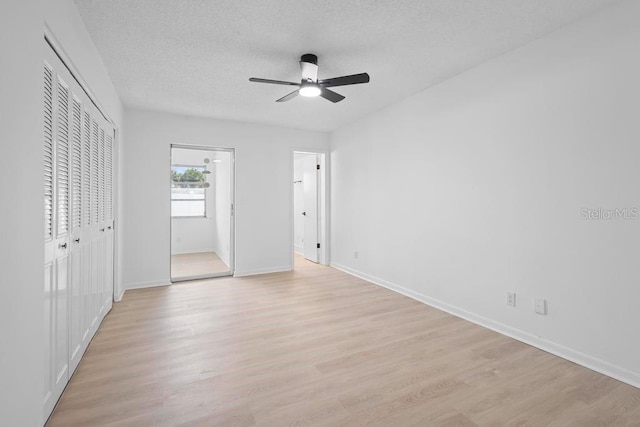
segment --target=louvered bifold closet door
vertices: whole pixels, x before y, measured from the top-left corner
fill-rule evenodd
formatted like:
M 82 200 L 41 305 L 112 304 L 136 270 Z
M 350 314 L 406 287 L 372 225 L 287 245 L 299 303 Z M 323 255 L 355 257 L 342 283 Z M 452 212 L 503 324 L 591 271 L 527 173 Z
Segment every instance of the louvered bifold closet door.
M 46 411 L 52 409 L 69 379 L 69 354 L 68 313 L 69 258 L 70 196 L 70 133 L 71 101 L 68 78 L 60 75 L 54 64 L 55 58 L 49 55 L 45 60 L 44 77 L 44 178 L 45 240 L 44 244 L 45 258 L 45 290 L 44 313 L 45 347 L 44 354 L 44 389 L 43 404 Z
M 114 202 L 113 198 L 114 192 L 114 130 L 107 122 L 105 130 L 105 151 L 104 155 L 105 163 L 104 193 L 105 229 L 105 257 L 106 261 L 105 280 L 105 296 L 102 298 L 105 303 L 105 310 L 109 310 L 113 304 L 112 294 L 113 296 L 114 271 L 113 267 L 114 263 Z
M 73 373 L 79 362 L 83 351 L 83 328 L 84 324 L 83 313 L 83 292 L 82 285 L 83 259 L 85 255 L 83 248 L 83 233 L 82 210 L 83 206 L 82 193 L 82 180 L 83 176 L 82 165 L 82 148 L 83 144 L 82 137 L 82 103 L 81 95 L 72 89 L 71 132 L 71 235 L 69 295 L 70 293 L 69 323 L 70 373 Z
M 91 310 L 91 243 L 90 245 L 92 231 L 91 226 L 91 154 L 92 150 L 91 139 L 91 134 L 92 124 L 88 100 L 83 106 L 82 139 L 82 220 L 81 247 L 83 251 L 81 277 L 82 275 L 82 283 L 81 287 L 82 299 L 81 305 L 82 309 L 82 337 L 83 347 L 88 344 L 91 334 L 91 325 L 93 318 L 93 313 Z
M 99 313 L 101 313 L 106 309 L 105 302 L 107 291 L 106 275 L 107 271 L 106 262 L 102 261 L 106 259 L 106 246 L 105 203 L 105 135 L 104 128 L 102 125 L 99 130 L 98 165 L 98 221 L 100 233 L 98 240 L 98 258 L 100 261 L 98 265 L 98 287 Z
M 113 172 L 114 132 L 112 126 L 55 53 L 47 43 L 43 72 L 43 167 L 45 279 L 44 327 L 45 331 L 43 417 L 48 417 L 96 331 L 112 304 L 113 288 Z
M 98 112 L 92 109 L 91 114 L 91 187 L 90 191 L 91 203 L 91 230 L 92 236 L 89 249 L 91 256 L 90 269 L 91 269 L 90 292 L 90 307 L 91 315 L 90 326 L 92 332 L 96 329 L 99 321 L 101 303 L 100 286 L 103 260 L 101 259 L 100 242 L 102 238 L 102 233 L 100 230 L 100 190 L 99 192 L 100 144 L 99 140 L 100 130 L 98 120 Z
M 69 263 L 70 190 L 70 93 L 68 84 L 69 78 L 63 79 L 58 71 L 57 84 L 57 93 L 55 153 L 56 222 L 55 239 L 57 243 L 56 250 L 55 270 L 56 270 L 55 329 L 54 363 L 56 387 L 64 387 L 68 379 L 69 372 L 68 307 Z
M 43 403 L 46 410 L 53 407 L 56 399 L 54 387 L 53 359 L 54 333 L 55 324 L 54 319 L 55 276 L 54 272 L 55 246 L 53 233 L 54 229 L 54 148 L 54 96 L 55 84 L 53 71 L 49 64 L 45 62 L 44 67 L 44 137 L 43 141 L 44 155 L 44 220 L 45 224 L 44 247 L 45 262 L 44 271 L 45 298 L 44 303 L 44 322 L 45 340 L 43 348 L 44 386 Z

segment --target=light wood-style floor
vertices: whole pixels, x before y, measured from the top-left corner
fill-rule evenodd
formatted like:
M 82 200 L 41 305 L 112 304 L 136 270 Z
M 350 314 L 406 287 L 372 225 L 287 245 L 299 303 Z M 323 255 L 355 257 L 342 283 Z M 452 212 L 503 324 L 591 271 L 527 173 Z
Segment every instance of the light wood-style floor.
M 50 420 L 50 426 L 149 426 L 153 425 L 252 426 L 352 426 L 369 425 L 392 426 L 636 426 L 640 425 L 640 390 L 333 269 L 296 258 L 297 271 L 241 278 L 224 278 L 127 292 L 122 302 L 116 304 L 98 332 Z
M 188 277 L 193 276 L 226 272 L 229 271 L 229 266 L 214 252 L 203 252 L 197 253 L 176 254 L 171 256 L 171 274 L 172 278 Z

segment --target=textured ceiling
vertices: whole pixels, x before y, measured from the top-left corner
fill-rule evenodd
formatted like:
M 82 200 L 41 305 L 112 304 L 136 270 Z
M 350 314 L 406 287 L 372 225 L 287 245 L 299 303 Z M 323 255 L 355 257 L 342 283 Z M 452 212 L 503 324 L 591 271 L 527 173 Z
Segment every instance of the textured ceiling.
M 185 114 L 280 125 L 308 129 L 330 131 L 437 83 L 498 55 L 512 50 L 618 0 L 313 0 L 210 0 L 75 0 L 81 15 L 126 106 Z M 299 56 L 307 52 L 319 55 L 319 79 L 364 72 L 372 76 L 369 84 L 334 88 L 348 98 L 336 105 L 320 98 L 297 98 L 285 103 L 273 102 L 291 91 L 289 87 L 248 82 L 250 76 L 299 82 Z

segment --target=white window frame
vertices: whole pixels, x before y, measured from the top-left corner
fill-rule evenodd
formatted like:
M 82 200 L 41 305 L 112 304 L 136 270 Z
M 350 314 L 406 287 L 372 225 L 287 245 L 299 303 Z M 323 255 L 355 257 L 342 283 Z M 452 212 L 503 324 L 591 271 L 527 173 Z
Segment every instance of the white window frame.
M 204 189 L 203 195 L 203 199 L 176 199 L 175 200 L 171 194 L 171 218 L 185 219 L 190 218 L 207 218 L 207 187 L 203 187 Z M 202 215 L 173 215 L 173 201 L 184 202 L 193 202 L 198 201 L 202 200 L 204 206 Z M 194 169 L 199 170 L 202 172 L 208 169 L 205 165 L 179 164 L 171 164 L 171 171 L 173 172 L 175 168 Z M 173 188 L 173 181 L 171 178 L 171 188 Z M 208 182 L 205 177 L 205 182 Z

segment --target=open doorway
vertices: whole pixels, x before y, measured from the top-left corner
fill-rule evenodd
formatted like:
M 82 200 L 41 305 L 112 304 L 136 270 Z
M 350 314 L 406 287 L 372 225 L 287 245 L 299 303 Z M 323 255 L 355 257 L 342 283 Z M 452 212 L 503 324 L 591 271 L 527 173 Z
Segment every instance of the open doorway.
M 293 151 L 293 240 L 294 266 L 300 263 L 296 261 L 305 260 L 321 264 L 327 264 L 328 260 L 326 237 L 326 207 L 326 189 L 327 185 L 326 170 L 326 154 L 321 152 Z
M 234 270 L 233 231 L 233 208 L 234 204 L 233 179 L 234 154 L 232 149 L 212 148 L 171 145 L 171 196 L 171 281 L 173 282 L 232 275 Z

